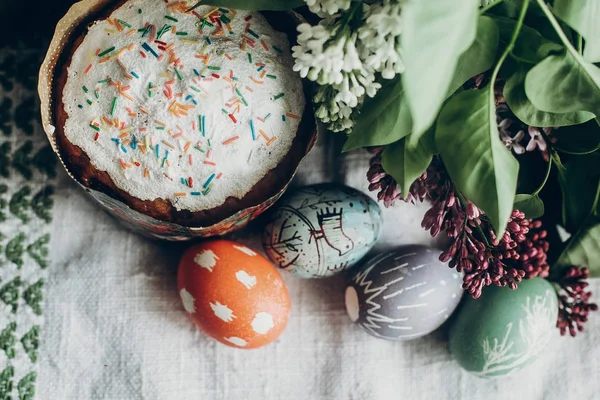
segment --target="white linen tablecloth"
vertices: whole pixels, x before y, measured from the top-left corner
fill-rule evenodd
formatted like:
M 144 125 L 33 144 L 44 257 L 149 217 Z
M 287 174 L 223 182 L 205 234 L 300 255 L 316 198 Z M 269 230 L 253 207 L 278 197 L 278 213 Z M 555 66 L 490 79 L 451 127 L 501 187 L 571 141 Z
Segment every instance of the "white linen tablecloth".
M 344 276 L 321 280 L 301 280 L 284 273 L 293 305 L 288 329 L 276 343 L 261 349 L 249 351 L 228 348 L 202 335 L 185 314 L 177 293 L 176 278 L 178 259 L 187 245 L 149 241 L 124 229 L 97 206 L 61 169 L 51 167 L 53 157 L 36 118 L 35 77 L 45 46 L 42 40 L 36 50 L 0 48 L 0 400 L 301 400 L 482 399 L 583 400 L 600 398 L 600 317 L 593 315 L 585 333 L 574 339 L 557 335 L 538 361 L 515 376 L 494 380 L 482 380 L 462 371 L 449 354 L 444 328 L 425 338 L 408 342 L 389 342 L 373 338 L 349 321 L 343 303 Z M 294 184 L 337 181 L 366 191 L 365 174 L 369 156 L 363 152 L 339 156 L 340 139 L 328 134 L 304 162 Z M 402 244 L 417 243 L 437 245 L 419 225 L 427 205 L 400 204 L 384 211 L 385 224 L 384 235 L 374 252 Z M 260 250 L 256 234 L 260 229 L 260 221 L 232 237 Z M 600 281 L 592 282 L 592 290 L 600 295 Z M 49 200 L 54 189 L 54 204 Z
M 150 241 L 127 231 L 90 201 L 84 192 L 61 173 L 55 197 L 54 221 L 51 230 L 51 264 L 45 292 L 45 322 L 41 337 L 38 390 L 38 398 L 56 400 L 208 400 L 212 399 L 243 400 L 297 400 L 338 399 L 347 400 L 436 399 L 600 399 L 600 317 L 593 315 L 585 333 L 574 339 L 556 336 L 539 360 L 522 372 L 508 378 L 486 380 L 469 375 L 456 364 L 449 353 L 444 328 L 425 338 L 407 342 L 389 342 L 373 338 L 351 323 L 346 314 L 343 300 L 344 276 L 321 280 L 301 280 L 284 273 L 292 301 L 292 312 L 287 330 L 277 342 L 262 349 L 247 351 L 226 347 L 202 335 L 187 317 L 180 303 L 176 283 L 177 260 L 187 245 Z M 339 181 L 364 191 L 368 188 L 365 176 L 369 155 L 363 151 L 340 157 L 338 140 L 331 136 L 322 136 L 318 146 L 303 163 L 294 184 Z M 384 211 L 384 234 L 375 251 L 410 243 L 435 244 L 419 224 L 428 205 L 400 204 Z M 256 232 L 260 230 L 260 222 L 232 237 L 260 250 Z M 591 289 L 600 294 L 600 282 L 594 281 Z

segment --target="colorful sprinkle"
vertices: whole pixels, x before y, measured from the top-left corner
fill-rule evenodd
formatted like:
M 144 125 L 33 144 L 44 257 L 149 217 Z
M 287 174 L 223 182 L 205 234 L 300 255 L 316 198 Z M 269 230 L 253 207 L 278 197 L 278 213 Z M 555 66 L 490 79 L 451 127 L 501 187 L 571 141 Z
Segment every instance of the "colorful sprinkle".
M 223 145 L 227 145 L 239 139 L 239 136 L 235 136 L 222 142 Z
M 179 80 L 183 80 L 183 77 L 177 68 L 174 68 L 176 74 Z
M 202 187 L 206 189 L 210 184 L 215 177 L 216 175 L 214 172 L 205 182 Z
M 152 54 L 157 58 L 159 58 L 159 56 L 151 47 L 148 43 L 143 43 L 142 47 L 146 50 Z
M 251 132 L 253 140 L 256 140 L 256 137 L 254 125 L 252 120 L 250 120 L 250 124 Z
M 122 25 L 127 26 L 125 27 L 131 28 L 132 26 L 126 22 L 122 20 L 118 19 L 118 22 Z
M 114 97 L 111 108 L 111 110 L 110 114 L 113 116 L 116 110 L 118 99 L 117 97 Z
M 98 57 L 103 57 L 108 54 L 115 50 L 115 48 L 114 46 L 110 48 L 103 51 L 98 54 Z
M 171 26 L 166 24 L 165 24 L 157 34 L 156 36 L 158 40 L 159 39 L 163 36 L 161 35 L 163 35 L 171 29 Z

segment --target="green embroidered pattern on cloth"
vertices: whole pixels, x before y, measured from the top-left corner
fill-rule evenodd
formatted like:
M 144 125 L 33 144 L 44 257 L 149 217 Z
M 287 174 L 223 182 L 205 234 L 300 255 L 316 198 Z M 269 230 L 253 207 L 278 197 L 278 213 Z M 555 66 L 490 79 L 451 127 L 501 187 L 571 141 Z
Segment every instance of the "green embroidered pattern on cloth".
M 44 54 L 43 48 L 10 48 L 0 46 L 0 400 L 26 400 L 35 398 L 38 352 L 41 331 L 43 327 L 43 290 L 47 271 L 54 188 L 53 183 L 56 172 L 56 159 L 46 139 L 39 121 L 39 103 L 36 90 L 38 69 Z

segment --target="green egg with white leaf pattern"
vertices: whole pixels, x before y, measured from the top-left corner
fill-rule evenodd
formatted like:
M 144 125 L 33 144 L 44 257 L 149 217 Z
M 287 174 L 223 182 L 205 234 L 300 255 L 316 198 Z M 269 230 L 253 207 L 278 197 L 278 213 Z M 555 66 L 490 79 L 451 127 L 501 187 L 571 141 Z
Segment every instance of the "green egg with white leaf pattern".
M 548 344 L 556 334 L 556 323 L 558 311 L 557 296 L 551 284 L 544 279 L 523 280 L 515 291 L 506 287 L 487 286 L 479 300 L 468 297 L 457 313 L 455 319 L 450 328 L 449 346 L 454 358 L 464 369 L 476 375 L 487 378 L 505 375 L 519 370 L 531 363 L 542 352 L 548 348 Z

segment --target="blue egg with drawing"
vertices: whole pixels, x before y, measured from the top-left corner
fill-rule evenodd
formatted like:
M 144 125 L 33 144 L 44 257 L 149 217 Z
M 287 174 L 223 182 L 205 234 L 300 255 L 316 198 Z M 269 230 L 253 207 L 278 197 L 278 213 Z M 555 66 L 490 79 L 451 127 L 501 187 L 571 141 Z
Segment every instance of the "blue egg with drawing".
M 319 184 L 303 187 L 287 193 L 276 205 L 269 214 L 262 238 L 264 248 L 268 256 L 277 266 L 303 278 L 318 278 L 331 276 L 351 267 L 364 257 L 375 244 L 381 235 L 382 225 L 381 211 L 376 202 L 362 192 L 346 186 L 335 184 Z

